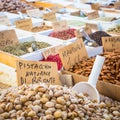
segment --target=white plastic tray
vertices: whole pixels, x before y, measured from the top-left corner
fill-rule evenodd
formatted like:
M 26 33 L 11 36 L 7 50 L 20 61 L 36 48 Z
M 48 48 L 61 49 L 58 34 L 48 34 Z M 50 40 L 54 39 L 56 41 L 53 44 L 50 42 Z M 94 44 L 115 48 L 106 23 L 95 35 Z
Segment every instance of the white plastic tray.
M 41 35 L 47 36 L 54 31 L 52 30 L 49 30 L 41 32 L 38 34 Z M 76 38 L 75 36 L 74 38 L 66 40 L 64 40 L 56 38 L 56 40 L 61 41 L 64 43 L 65 42 L 73 42 L 77 39 Z M 54 37 L 50 37 L 48 38 L 52 38 Z
M 17 36 L 19 39 L 23 39 L 27 37 L 29 37 L 33 35 L 32 33 L 27 31 L 15 28 L 14 27 L 15 33 L 16 31 Z
M 89 57 L 94 57 L 95 56 L 103 53 L 103 47 L 101 46 L 97 47 L 93 47 L 85 46 L 86 49 Z
M 4 25 L 1 25 L 0 23 L 0 31 L 7 30 L 9 29 L 9 27 Z
M 24 38 L 20 39 L 20 42 L 30 41 L 34 41 L 43 42 L 47 43 L 51 45 L 50 47 L 53 46 L 59 45 L 63 43 L 63 42 L 58 40 L 55 38 L 51 38 L 46 36 L 40 35 L 33 35 L 35 36 L 31 36 Z M 33 52 L 25 54 L 25 55 L 20 56 L 20 58 L 26 59 L 29 60 L 33 60 L 37 61 L 38 60 L 42 60 L 43 59 L 42 52 L 43 50 L 49 48 L 48 46 L 47 48 L 43 48 Z

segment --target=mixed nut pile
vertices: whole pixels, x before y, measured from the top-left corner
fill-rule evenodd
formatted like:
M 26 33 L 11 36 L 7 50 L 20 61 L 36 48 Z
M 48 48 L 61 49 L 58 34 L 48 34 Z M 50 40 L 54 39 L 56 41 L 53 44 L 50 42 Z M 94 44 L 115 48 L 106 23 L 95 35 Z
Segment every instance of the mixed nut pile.
M 4 92 L 0 97 L 0 120 L 10 119 L 11 120 L 62 120 L 119 120 L 120 116 L 120 102 L 114 101 L 106 97 L 101 96 L 101 102 L 98 104 L 96 101 L 92 100 L 87 96 L 82 94 L 82 93 L 78 95 L 77 93 L 66 87 L 64 87 L 56 85 L 37 84 L 35 85 L 23 85 L 19 87 L 13 88 Z
M 0 50 L 4 50 L 2 51 L 10 53 L 14 55 L 20 56 L 25 54 L 36 50 L 39 49 L 45 48 L 50 46 L 50 44 L 44 42 L 39 42 L 33 41 L 29 42 L 19 43 L 18 45 L 12 46 L 8 46 Z M 29 48 L 31 48 L 31 51 L 29 51 Z
M 119 85 L 120 85 L 120 52 L 114 51 L 116 52 L 106 52 L 103 54 L 100 55 L 105 57 L 105 62 L 102 69 L 99 79 L 100 80 L 114 84 Z M 90 74 L 92 69 L 93 63 L 94 65 L 95 58 L 93 57 L 94 58 L 90 58 L 83 60 L 85 59 L 81 60 L 81 61 L 70 68 L 69 71 L 82 75 L 86 77 L 88 77 Z
M 1 6 L 0 7 L 0 11 L 3 11 L 1 12 L 5 11 L 15 13 L 22 11 L 20 12 L 27 10 L 28 9 L 35 8 L 33 6 L 29 5 L 24 2 L 22 2 L 19 0 L 0 0 Z
M 48 35 L 51 37 L 53 37 L 58 38 L 64 40 L 66 40 L 71 39 L 75 37 L 75 29 L 71 28 L 66 30 L 61 31 L 53 32 Z
M 120 34 L 120 25 L 117 26 L 108 30 L 108 32 L 119 34 Z

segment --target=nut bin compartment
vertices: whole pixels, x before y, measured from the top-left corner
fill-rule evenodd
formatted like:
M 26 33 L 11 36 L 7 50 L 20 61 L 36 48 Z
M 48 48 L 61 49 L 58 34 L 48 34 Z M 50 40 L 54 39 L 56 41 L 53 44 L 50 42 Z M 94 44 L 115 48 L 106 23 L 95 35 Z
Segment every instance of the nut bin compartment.
M 40 48 L 42 49 L 39 49 L 36 51 L 29 53 L 24 54 L 20 56 L 18 56 L 11 54 L 7 52 L 5 52 L 1 50 L 0 51 L 0 62 L 10 66 L 16 68 L 16 60 L 20 59 L 33 60 L 42 60 L 43 58 L 42 59 L 42 55 L 41 51 L 45 48 Z M 19 39 L 20 43 L 34 41 L 39 42 L 43 42 L 49 44 L 50 46 L 57 45 L 61 44 L 63 42 L 58 41 L 54 42 L 51 42 L 55 40 L 54 39 L 47 37 L 48 38 L 41 36 L 36 37 L 38 36 L 34 37 L 36 36 L 30 36 L 25 38 Z M 45 40 L 47 39 L 51 39 L 51 41 L 49 43 Z M 37 39 L 38 38 L 40 39 Z
M 51 38 L 55 38 L 50 36 L 49 35 L 53 32 L 55 31 L 52 30 L 47 30 L 49 31 L 44 31 L 37 34 L 42 35 L 49 36 Z M 63 42 L 74 42 L 76 39 L 76 37 L 73 37 L 73 38 L 65 40 L 59 38 L 55 39 Z

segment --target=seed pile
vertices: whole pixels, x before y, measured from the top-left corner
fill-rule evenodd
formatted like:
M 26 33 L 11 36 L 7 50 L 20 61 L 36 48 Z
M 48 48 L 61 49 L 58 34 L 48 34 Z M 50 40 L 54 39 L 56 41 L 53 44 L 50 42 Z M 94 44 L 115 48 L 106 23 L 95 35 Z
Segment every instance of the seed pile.
M 108 36 L 109 38 L 110 35 L 103 31 L 97 31 L 89 35 L 90 38 L 96 41 L 98 45 L 102 46 L 102 37 L 107 37 Z
M 15 120 L 15 119 L 20 120 L 119 120 L 120 116 L 120 103 L 118 102 L 102 96 L 101 101 L 99 104 L 92 100 L 87 96 L 83 95 L 82 93 L 80 94 L 79 95 L 70 89 L 60 86 L 40 84 L 41 85 L 23 85 L 19 87 L 14 88 L 3 93 L 0 97 L 0 120 L 10 119 Z
M 31 41 L 31 42 L 18 43 L 20 44 L 13 46 L 8 46 L 2 49 L 5 53 L 6 52 L 10 53 L 14 55 L 20 56 L 25 54 L 28 53 L 29 53 L 28 48 L 29 48 L 33 45 L 32 44 L 36 45 L 36 48 L 39 49 L 40 49 L 50 46 L 48 43 L 42 42 Z
M 105 62 L 102 69 L 99 79 L 100 80 L 114 84 L 119 85 L 120 85 L 120 52 L 116 52 L 118 51 L 114 52 L 105 52 L 104 54 L 100 54 L 105 57 Z M 90 74 L 92 69 L 93 63 L 94 65 L 95 58 L 87 58 L 89 59 L 82 60 L 78 63 L 74 65 L 74 66 L 69 69 L 69 71 L 82 75 L 86 77 L 88 77 Z

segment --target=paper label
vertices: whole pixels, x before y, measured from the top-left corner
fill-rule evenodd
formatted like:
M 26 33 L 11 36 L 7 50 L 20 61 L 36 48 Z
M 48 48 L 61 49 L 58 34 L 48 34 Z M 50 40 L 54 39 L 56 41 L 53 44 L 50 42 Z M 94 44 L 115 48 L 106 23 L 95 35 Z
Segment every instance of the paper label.
M 111 36 L 113 37 L 102 37 L 102 41 L 103 47 L 105 52 L 111 52 L 117 50 L 119 50 L 120 52 L 120 36 L 113 36 L 115 37 Z
M 32 19 L 30 18 L 28 19 L 17 20 L 15 23 L 17 28 L 23 29 L 24 30 L 31 31 L 32 27 Z
M 61 10 L 63 8 L 63 6 L 56 6 L 56 5 L 50 8 L 53 12 L 58 12 L 60 8 Z
M 91 8 L 95 10 L 99 10 L 100 9 L 100 5 L 97 3 L 93 4 L 91 4 Z
M 99 17 L 98 11 L 94 11 L 90 13 L 87 15 L 87 16 L 89 20 L 94 19 Z
M 1 15 L 0 18 L 0 24 L 6 25 L 10 26 L 11 24 L 11 23 L 7 16 L 5 15 Z
M 114 4 L 114 8 L 117 8 L 115 9 L 120 8 L 120 2 L 115 2 Z
M 43 55 L 45 59 L 50 55 L 54 55 L 58 54 L 58 50 L 64 46 L 62 45 L 58 45 L 60 46 L 57 46 L 49 48 L 42 52 Z
M 40 62 L 32 61 L 18 60 L 17 63 L 17 75 L 18 85 L 21 85 L 25 83 L 26 84 L 33 84 L 42 82 L 48 84 L 60 84 L 60 82 L 57 69 L 57 63 L 53 62 Z
M 88 35 L 92 33 L 92 30 L 90 26 L 88 25 L 84 27 L 84 30 Z
M 91 29 L 98 30 L 98 25 L 97 24 L 87 23 L 86 22 L 86 27 L 90 27 Z
M 80 39 L 71 44 L 60 49 L 59 52 L 60 57 L 63 65 L 64 69 L 67 70 L 77 63 L 83 58 L 87 58 L 88 57 L 87 52 L 85 48 L 85 46 L 82 39 Z
M 0 48 L 2 48 L 12 45 L 16 45 L 18 43 L 18 39 L 16 34 L 15 31 L 16 30 L 3 30 L 5 31 L 0 31 Z
M 48 12 L 50 13 L 43 14 L 43 19 L 50 21 L 56 21 L 56 17 L 55 12 Z
M 76 16 L 80 16 L 80 9 L 79 11 L 73 12 L 72 11 L 71 15 Z
M 54 32 L 55 31 L 60 31 L 67 30 L 69 28 L 66 20 L 61 20 L 63 21 L 56 21 L 52 23 L 53 25 Z
M 63 86 L 67 85 L 66 86 L 68 87 L 72 87 L 73 85 L 73 80 L 72 75 L 62 74 L 61 76 L 60 74 L 60 79 Z
M 31 17 L 40 18 L 41 17 L 40 10 L 38 9 L 30 9 L 32 10 L 27 10 L 27 15 Z

